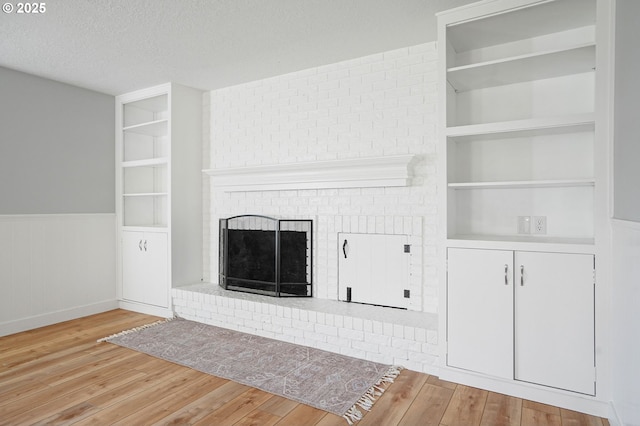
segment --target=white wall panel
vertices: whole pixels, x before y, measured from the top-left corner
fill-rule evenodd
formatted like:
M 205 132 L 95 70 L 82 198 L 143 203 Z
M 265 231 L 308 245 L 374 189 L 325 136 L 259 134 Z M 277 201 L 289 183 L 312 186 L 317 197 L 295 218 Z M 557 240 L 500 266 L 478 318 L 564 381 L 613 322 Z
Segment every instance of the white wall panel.
M 113 214 L 71 215 L 14 215 L 0 216 L 0 290 L 2 294 L 0 301 L 0 336 L 116 308 L 115 263 L 115 218 Z
M 640 223 L 627 221 L 613 220 L 613 237 L 612 252 L 614 289 L 612 302 L 613 321 L 612 328 L 613 405 L 620 423 L 626 425 L 640 425 L 640 363 L 640 311 L 639 307 L 640 299 Z

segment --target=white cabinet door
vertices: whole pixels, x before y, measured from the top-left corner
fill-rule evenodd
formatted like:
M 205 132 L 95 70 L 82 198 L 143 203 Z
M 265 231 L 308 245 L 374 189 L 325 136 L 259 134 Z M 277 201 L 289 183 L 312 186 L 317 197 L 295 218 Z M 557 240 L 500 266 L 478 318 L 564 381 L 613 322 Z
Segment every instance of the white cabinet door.
M 519 380 L 592 395 L 595 391 L 594 332 L 594 255 L 532 252 L 516 252 L 515 259 L 516 272 L 515 305 L 515 379 Z
M 144 261 L 144 254 L 142 245 L 144 240 L 144 232 L 122 232 L 122 295 L 124 299 L 135 301 L 141 301 L 142 296 L 141 283 L 145 280 Z
M 447 331 L 448 347 L 447 365 L 466 369 L 498 377 L 513 379 L 513 251 L 464 249 L 449 248 L 448 253 Z
M 168 250 L 166 233 L 144 232 L 133 232 L 127 231 L 122 233 L 122 267 L 123 299 L 163 307 L 168 307 L 169 288 L 168 283 Z
M 409 254 L 404 252 L 404 247 L 407 242 L 407 235 L 400 235 L 339 233 L 339 299 L 361 303 L 402 308 L 408 308 L 409 298 L 404 296 L 409 284 Z M 347 297 L 350 290 L 351 299 Z

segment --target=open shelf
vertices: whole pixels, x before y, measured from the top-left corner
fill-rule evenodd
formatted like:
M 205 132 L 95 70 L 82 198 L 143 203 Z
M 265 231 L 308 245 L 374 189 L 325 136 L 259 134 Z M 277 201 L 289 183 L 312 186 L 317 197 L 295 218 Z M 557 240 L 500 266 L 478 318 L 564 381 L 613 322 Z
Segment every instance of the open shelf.
M 166 136 L 168 129 L 168 120 L 164 119 L 161 119 L 129 126 L 122 129 L 126 133 L 135 133 L 139 134 L 152 136 L 157 137 Z
M 447 187 L 455 189 L 473 189 L 478 188 L 488 189 L 492 188 L 496 189 L 507 188 L 541 188 L 564 187 L 589 186 L 594 186 L 595 180 L 593 179 L 569 179 L 565 180 L 540 180 L 526 181 L 482 182 L 471 182 L 449 183 Z
M 457 92 L 537 80 L 590 72 L 595 68 L 595 43 L 568 49 L 561 49 L 535 53 L 452 68 L 447 69 L 447 80 Z
M 157 197 L 166 196 L 169 194 L 165 192 L 150 192 L 148 193 L 123 193 L 123 197 Z
M 557 116 L 553 116 L 529 119 L 466 125 L 446 127 L 446 135 L 451 138 L 459 138 L 467 136 L 477 139 L 485 134 L 495 138 L 495 134 L 504 133 L 522 132 L 524 136 L 533 136 L 553 133 L 566 132 L 594 131 L 595 117 L 593 113 L 582 113 Z
M 168 110 L 168 97 L 166 94 L 162 94 L 162 95 L 150 97 L 130 102 L 125 105 L 125 109 L 134 109 L 142 110 L 154 113 L 162 113 Z
M 510 44 L 521 40 L 525 41 L 534 40 L 549 35 L 556 35 L 570 30 L 594 25 L 595 7 L 597 2 L 589 0 L 565 0 L 557 1 L 542 2 L 531 7 L 526 6 L 512 9 L 507 13 L 497 13 L 492 16 L 484 16 L 479 19 L 470 19 L 448 26 L 447 31 L 447 42 L 454 48 L 455 52 L 464 52 L 482 49 L 493 46 Z
M 168 164 L 168 158 L 163 157 L 161 158 L 152 158 L 143 160 L 139 160 L 125 161 L 121 164 L 123 168 L 142 167 L 165 166 Z
M 155 228 L 163 228 L 168 226 L 168 217 L 167 213 L 168 197 L 168 193 L 130 193 L 126 194 L 122 194 L 123 198 L 123 226 L 133 226 Z

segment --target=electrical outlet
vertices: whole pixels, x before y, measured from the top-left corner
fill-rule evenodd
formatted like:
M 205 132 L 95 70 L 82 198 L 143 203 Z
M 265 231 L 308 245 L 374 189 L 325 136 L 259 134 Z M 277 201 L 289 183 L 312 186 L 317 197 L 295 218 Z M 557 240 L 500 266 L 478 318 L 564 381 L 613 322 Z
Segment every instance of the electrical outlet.
M 518 216 L 518 234 L 530 234 L 531 232 L 531 217 L 529 216 Z
M 533 219 L 533 233 L 536 234 L 546 234 L 547 232 L 547 220 L 546 216 L 534 216 Z

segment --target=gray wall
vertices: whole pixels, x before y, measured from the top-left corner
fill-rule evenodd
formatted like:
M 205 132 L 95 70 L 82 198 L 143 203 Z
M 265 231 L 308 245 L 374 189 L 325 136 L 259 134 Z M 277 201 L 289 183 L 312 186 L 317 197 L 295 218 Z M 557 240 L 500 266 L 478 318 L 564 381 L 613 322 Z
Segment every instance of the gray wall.
M 115 171 L 114 162 L 115 118 L 115 98 L 111 96 L 0 67 L 0 214 L 106 213 L 115 213 Z
M 640 84 L 637 79 L 640 74 L 640 49 L 638 45 L 637 29 L 638 25 L 637 20 L 640 15 L 640 2 L 633 0 L 618 0 L 616 4 L 615 76 L 615 113 L 614 130 L 615 134 L 614 149 L 614 218 L 640 222 Z
M 613 402 L 619 421 L 624 425 L 640 425 L 640 366 L 638 362 L 640 351 L 640 284 L 640 225 L 613 221 L 612 253 L 613 267 L 612 306 L 612 360 Z M 638 104 L 640 100 L 640 52 L 637 41 L 637 19 L 640 14 L 640 0 L 616 0 L 615 79 L 614 165 L 614 217 L 634 222 L 640 222 L 640 108 Z

